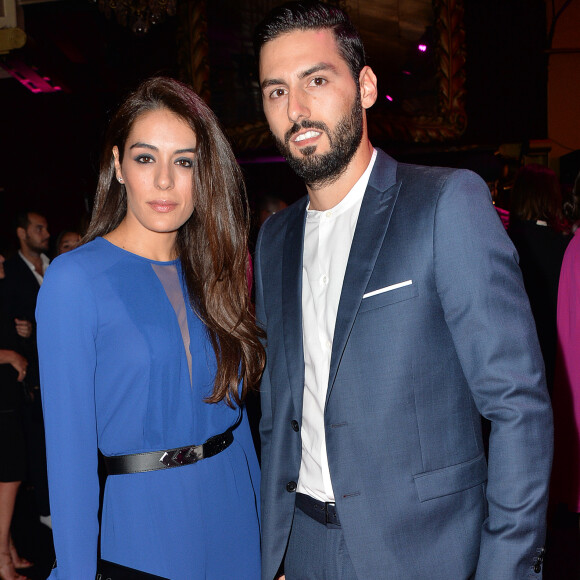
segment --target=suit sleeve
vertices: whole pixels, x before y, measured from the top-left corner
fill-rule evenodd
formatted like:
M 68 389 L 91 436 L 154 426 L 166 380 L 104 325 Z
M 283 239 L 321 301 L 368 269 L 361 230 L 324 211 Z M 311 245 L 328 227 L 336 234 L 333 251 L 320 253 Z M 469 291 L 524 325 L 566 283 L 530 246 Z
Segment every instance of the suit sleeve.
M 96 362 L 95 342 L 97 322 L 96 308 L 91 288 L 83 269 L 70 260 L 58 260 L 50 266 L 40 291 L 37 306 L 38 342 L 45 427 L 50 500 L 57 565 L 50 576 L 51 580 L 94 580 L 96 572 L 98 525 L 99 486 L 97 470 L 97 434 L 94 385 Z
M 535 327 L 514 249 L 490 201 L 489 192 L 484 182 L 472 172 L 458 171 L 450 173 L 442 187 L 436 210 L 433 245 L 436 282 L 445 317 L 474 400 L 481 414 L 491 421 L 487 492 L 489 515 L 483 526 L 476 580 L 541 577 L 532 571 L 545 539 L 545 519 L 553 445 L 553 430 L 551 408 L 545 382 L 544 368 Z

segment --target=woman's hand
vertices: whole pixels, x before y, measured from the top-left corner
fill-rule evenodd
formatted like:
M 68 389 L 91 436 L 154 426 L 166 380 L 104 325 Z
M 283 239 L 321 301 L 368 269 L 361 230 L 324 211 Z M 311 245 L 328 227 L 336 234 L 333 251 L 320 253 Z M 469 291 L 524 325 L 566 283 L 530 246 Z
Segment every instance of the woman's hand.
M 27 359 L 18 353 L 12 350 L 0 350 L 0 364 L 11 364 L 14 369 L 18 372 L 17 381 L 23 381 L 25 377 L 28 364 Z
M 12 365 L 14 369 L 19 373 L 17 379 L 19 382 L 23 381 L 26 375 L 27 368 L 28 362 L 25 357 L 13 351 L 14 353 L 14 357 L 10 364 Z

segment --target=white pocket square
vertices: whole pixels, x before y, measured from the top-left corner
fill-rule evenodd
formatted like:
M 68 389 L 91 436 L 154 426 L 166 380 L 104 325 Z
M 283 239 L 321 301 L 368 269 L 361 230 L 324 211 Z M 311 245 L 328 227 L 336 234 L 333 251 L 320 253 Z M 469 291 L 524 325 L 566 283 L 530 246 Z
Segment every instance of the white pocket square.
M 412 284 L 412 280 L 409 280 L 395 284 L 379 289 L 369 292 L 363 295 L 363 299 L 377 295 L 383 293 L 407 286 Z

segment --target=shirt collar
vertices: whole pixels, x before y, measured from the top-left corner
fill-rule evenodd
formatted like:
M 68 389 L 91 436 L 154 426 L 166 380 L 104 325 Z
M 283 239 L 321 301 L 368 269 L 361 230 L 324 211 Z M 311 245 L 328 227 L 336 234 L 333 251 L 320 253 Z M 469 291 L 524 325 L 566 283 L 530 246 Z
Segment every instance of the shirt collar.
M 41 253 L 40 256 L 42 262 L 42 266 L 43 272 L 39 275 L 43 276 L 47 269 L 50 262 L 49 258 L 43 253 Z M 38 274 L 36 270 L 34 265 L 24 256 L 21 250 L 19 250 L 18 253 L 21 258 L 25 263 L 29 267 L 33 273 Z

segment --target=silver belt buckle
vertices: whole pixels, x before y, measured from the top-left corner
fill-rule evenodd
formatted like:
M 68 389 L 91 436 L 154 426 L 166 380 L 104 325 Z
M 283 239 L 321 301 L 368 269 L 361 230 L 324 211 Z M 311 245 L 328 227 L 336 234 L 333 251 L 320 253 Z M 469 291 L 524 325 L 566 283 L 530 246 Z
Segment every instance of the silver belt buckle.
M 329 507 L 333 507 L 336 508 L 336 503 L 334 502 L 325 502 L 325 508 L 324 508 L 326 524 L 336 524 L 336 522 L 331 520 L 329 517 Z
M 198 445 L 196 446 L 180 448 L 170 452 L 165 451 L 159 461 L 167 467 L 172 467 L 192 464 L 204 458 L 203 457 L 203 445 Z

